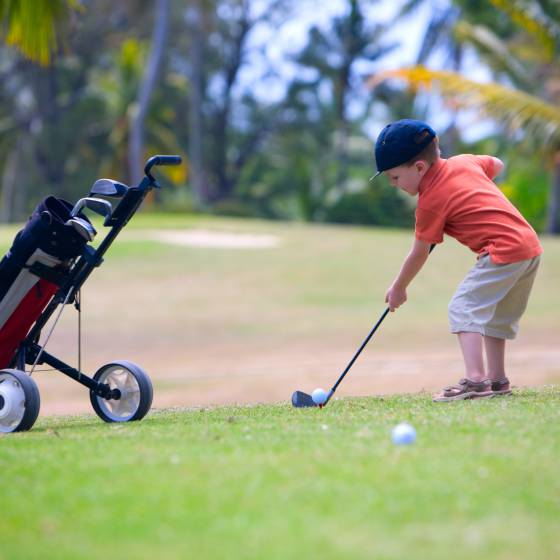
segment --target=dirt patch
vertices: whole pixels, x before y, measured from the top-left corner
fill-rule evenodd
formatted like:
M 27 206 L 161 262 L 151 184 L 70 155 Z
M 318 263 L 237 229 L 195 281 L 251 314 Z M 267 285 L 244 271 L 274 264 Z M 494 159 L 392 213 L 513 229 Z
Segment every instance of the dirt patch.
M 199 229 L 191 230 L 173 230 L 153 232 L 147 233 L 146 236 L 150 239 L 169 244 L 194 247 L 224 249 L 265 249 L 278 247 L 281 242 L 279 237 L 267 234 L 252 234 L 244 233 L 222 232 Z
M 350 358 L 346 349 L 329 347 L 311 342 L 311 344 L 276 348 L 266 347 L 251 351 L 247 348 L 220 345 L 219 350 L 210 346 L 198 348 L 159 348 L 157 355 L 148 350 L 137 351 L 134 357 L 150 374 L 154 385 L 154 408 L 166 408 L 172 406 L 198 406 L 284 402 L 288 403 L 292 392 L 297 389 L 311 391 L 317 387 L 330 388 Z M 339 397 L 421 392 L 432 393 L 462 377 L 462 362 L 459 351 L 448 348 L 442 351 L 411 352 L 407 353 L 379 350 L 363 354 L 336 393 Z M 512 350 L 508 358 L 508 373 L 515 387 L 537 386 L 560 382 L 560 350 L 544 347 Z M 42 401 L 41 415 L 58 414 L 92 413 L 88 392 L 85 388 L 57 373 L 38 372 L 34 377 L 39 385 Z

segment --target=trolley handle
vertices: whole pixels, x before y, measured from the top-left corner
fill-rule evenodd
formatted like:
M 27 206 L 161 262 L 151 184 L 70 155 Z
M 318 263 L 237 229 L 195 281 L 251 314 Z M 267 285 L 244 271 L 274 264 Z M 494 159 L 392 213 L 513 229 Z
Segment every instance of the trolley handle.
M 177 155 L 157 155 L 150 157 L 145 166 L 144 171 L 147 176 L 150 176 L 150 171 L 153 166 L 166 165 L 180 165 L 182 161 L 181 156 Z

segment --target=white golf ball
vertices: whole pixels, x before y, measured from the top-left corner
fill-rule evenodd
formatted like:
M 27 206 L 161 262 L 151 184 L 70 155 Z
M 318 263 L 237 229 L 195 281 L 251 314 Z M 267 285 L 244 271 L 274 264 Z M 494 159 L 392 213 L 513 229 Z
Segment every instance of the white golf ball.
M 399 445 L 408 445 L 414 443 L 416 439 L 416 431 L 410 424 L 406 423 L 400 423 L 394 427 L 392 431 L 392 440 L 394 444 Z
M 327 392 L 320 388 L 318 388 L 313 391 L 311 396 L 314 403 L 318 405 L 321 405 L 325 403 L 327 399 Z

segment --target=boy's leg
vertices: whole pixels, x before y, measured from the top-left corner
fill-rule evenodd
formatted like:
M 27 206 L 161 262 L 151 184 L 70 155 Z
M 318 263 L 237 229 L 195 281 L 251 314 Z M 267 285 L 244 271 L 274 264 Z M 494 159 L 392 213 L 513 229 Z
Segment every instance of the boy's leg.
M 484 339 L 487 361 L 488 377 L 493 381 L 500 381 L 506 378 L 505 367 L 505 346 L 506 340 L 489 336 L 485 336 Z
M 449 317 L 451 332 L 457 334 L 465 363 L 466 375 L 457 385 L 448 387 L 439 395 L 433 398 L 437 401 L 456 400 L 462 398 L 474 398 L 510 393 L 509 383 L 505 378 L 504 364 L 505 342 L 502 338 L 514 338 L 517 327 L 516 323 L 523 311 L 538 264 L 539 257 L 525 261 L 504 265 L 494 265 L 488 254 L 480 258 L 459 286 L 449 305 Z M 485 343 L 492 380 L 486 378 L 483 356 L 483 336 L 492 339 Z M 514 288 L 523 287 L 525 298 Z M 514 311 L 508 308 L 513 303 Z M 502 378 L 498 381 L 499 374 L 503 374 Z
M 466 373 L 466 378 L 460 380 L 458 384 L 447 387 L 439 394 L 433 397 L 434 402 L 441 402 L 493 396 L 490 380 L 486 378 L 483 357 L 483 348 L 482 335 L 475 332 L 457 332 L 458 338 L 463 355 Z
M 488 375 L 492 382 L 492 388 L 495 394 L 511 394 L 510 384 L 505 371 L 505 349 L 506 339 L 514 339 L 517 333 L 519 320 L 527 305 L 529 296 L 541 258 L 537 257 L 519 264 L 526 266 L 525 271 L 496 307 L 493 317 L 484 328 L 486 333 L 484 338 L 488 367 Z
M 505 373 L 505 349 L 506 339 L 488 336 L 484 337 L 488 368 L 488 376 L 491 381 L 491 386 L 495 395 L 506 395 L 511 394 L 510 382 Z
M 466 377 L 472 381 L 479 382 L 486 378 L 483 357 L 483 335 L 473 332 L 459 332 L 457 334 L 464 360 Z

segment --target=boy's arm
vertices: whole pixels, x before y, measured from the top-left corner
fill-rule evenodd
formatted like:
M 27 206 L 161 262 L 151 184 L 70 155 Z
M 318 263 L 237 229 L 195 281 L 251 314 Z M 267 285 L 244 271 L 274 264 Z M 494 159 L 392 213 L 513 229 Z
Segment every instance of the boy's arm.
M 396 278 L 387 292 L 385 300 L 388 303 L 391 313 L 407 300 L 406 288 L 421 269 L 428 257 L 430 250 L 431 244 L 417 239 L 416 238 L 410 252 L 403 263 L 400 271 Z
M 498 158 L 492 156 L 493 164 L 493 172 L 490 178 L 492 180 L 499 175 L 502 171 L 504 167 L 504 163 Z

